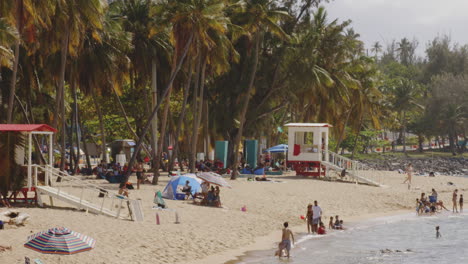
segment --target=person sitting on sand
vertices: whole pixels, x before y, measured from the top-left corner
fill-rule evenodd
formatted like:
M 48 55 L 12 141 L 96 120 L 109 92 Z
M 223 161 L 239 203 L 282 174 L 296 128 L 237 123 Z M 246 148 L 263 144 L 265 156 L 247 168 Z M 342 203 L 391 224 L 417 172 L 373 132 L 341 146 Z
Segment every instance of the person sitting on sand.
M 124 196 L 129 197 L 129 193 L 128 191 L 127 184 L 126 182 L 122 182 L 121 184 L 120 182 L 119 189 L 118 194 L 119 192 L 119 194 Z
M 443 201 L 439 201 L 436 203 L 436 207 L 437 206 L 439 211 L 443 210 L 442 209 L 442 208 L 446 210 L 446 211 L 450 211 L 444 206 Z
M 458 193 L 457 195 L 458 190 L 456 188 L 453 193 L 452 199 L 453 205 L 453 211 L 454 213 L 458 213 L 457 204 L 457 199 Z
M 340 222 L 339 217 L 337 214 L 335 217 L 335 222 L 333 226 L 333 229 L 341 229 L 339 228 L 340 226 Z
M 221 206 L 220 197 L 220 190 L 219 186 L 216 186 L 214 192 L 214 199 L 213 204 L 214 202 L 214 206 L 219 207 Z
M 185 199 L 188 199 L 192 194 L 192 198 L 193 196 L 191 190 L 190 182 L 187 179 L 186 183 L 182 189 L 182 192 L 186 193 L 185 194 Z
M 282 237 L 278 247 L 278 251 L 276 251 L 275 256 L 278 256 L 280 259 L 282 256 L 282 252 L 285 248 L 287 254 L 286 255 L 288 259 L 290 256 L 291 245 L 295 243 L 294 238 L 292 231 L 288 228 L 288 222 L 285 222 L 283 225 L 284 227 L 282 231 Z M 291 242 L 292 239 L 292 244 Z
M 318 235 L 322 235 L 326 234 L 325 226 L 323 222 L 320 222 L 320 223 L 317 233 Z
M 312 218 L 313 220 L 312 204 L 308 204 L 306 214 L 306 222 L 308 233 L 310 233 L 312 229 Z
M 211 186 L 211 188 L 209 192 L 208 190 L 207 197 L 207 204 L 211 206 L 211 204 L 212 206 L 215 200 L 215 191 L 214 186 Z

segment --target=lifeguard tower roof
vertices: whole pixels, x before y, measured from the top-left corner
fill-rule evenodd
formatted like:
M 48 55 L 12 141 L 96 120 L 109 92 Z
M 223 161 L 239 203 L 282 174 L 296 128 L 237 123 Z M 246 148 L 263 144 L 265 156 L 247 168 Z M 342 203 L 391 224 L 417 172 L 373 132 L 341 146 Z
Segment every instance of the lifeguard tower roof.
M 333 126 L 327 123 L 289 123 L 284 126 L 288 127 L 333 127 Z

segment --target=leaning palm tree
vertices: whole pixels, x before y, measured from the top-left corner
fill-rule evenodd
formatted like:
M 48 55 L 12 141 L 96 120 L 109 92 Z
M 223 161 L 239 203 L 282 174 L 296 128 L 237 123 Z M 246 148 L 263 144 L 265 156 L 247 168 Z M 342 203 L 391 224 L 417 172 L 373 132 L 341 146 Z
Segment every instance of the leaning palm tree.
M 97 38 L 97 34 L 92 34 L 103 27 L 102 21 L 104 17 L 103 15 L 104 9 L 107 4 L 104 0 L 79 0 L 73 1 L 55 0 L 55 12 L 53 22 L 56 26 L 48 32 L 49 37 L 53 43 L 60 43 L 60 45 L 52 45 L 52 50 L 59 51 L 60 55 L 60 65 L 58 86 L 57 90 L 55 110 L 56 114 L 53 124 L 54 128 L 58 126 L 58 113 L 60 113 L 62 118 L 61 137 L 61 163 L 60 167 L 62 171 L 65 166 L 65 144 L 66 132 L 65 97 L 65 72 L 67 65 L 67 60 L 68 56 L 77 57 L 84 39 L 87 35 L 86 32 L 91 32 L 91 36 Z
M 244 98 L 240 111 L 239 118 L 239 128 L 233 144 L 234 159 L 233 164 L 234 171 L 232 175 L 231 179 L 236 179 L 238 174 L 237 169 L 239 162 L 239 158 L 238 151 L 242 137 L 249 103 L 252 93 L 254 89 L 255 81 L 259 59 L 259 52 L 263 37 L 263 35 L 267 32 L 271 33 L 283 39 L 287 39 L 288 37 L 279 24 L 280 19 L 290 18 L 288 14 L 275 8 L 272 1 L 264 0 L 246 0 L 245 11 L 238 13 L 236 19 L 245 30 L 253 46 L 252 55 L 252 65 L 246 91 L 243 96 Z

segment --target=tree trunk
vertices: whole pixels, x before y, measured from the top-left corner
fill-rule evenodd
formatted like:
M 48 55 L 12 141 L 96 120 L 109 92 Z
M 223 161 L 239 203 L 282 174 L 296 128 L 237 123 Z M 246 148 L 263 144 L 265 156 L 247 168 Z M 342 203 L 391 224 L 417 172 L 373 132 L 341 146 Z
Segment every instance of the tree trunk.
M 406 113 L 404 110 L 403 115 L 402 132 L 402 138 L 403 148 L 403 152 L 406 153 Z
M 14 102 L 16 86 L 17 74 L 19 58 L 19 44 L 20 40 L 18 39 L 15 43 L 15 57 L 13 67 L 13 75 L 12 75 L 10 88 L 9 101 L 7 109 L 7 124 L 11 124 L 13 121 L 13 116 Z
M 171 74 L 169 81 L 164 90 L 161 98 L 158 102 L 158 104 L 154 107 L 153 111 L 149 117 L 145 126 L 143 129 L 139 139 L 135 147 L 135 149 L 131 159 L 130 160 L 128 167 L 132 168 L 138 155 L 142 145 L 144 136 L 145 136 L 151 127 L 153 118 L 155 117 L 159 109 L 162 102 L 166 97 L 171 86 L 183 63 L 193 38 L 193 32 L 189 38 L 184 48 L 183 53 L 178 62 L 175 70 Z M 128 181 L 128 179 L 131 173 L 131 169 L 126 171 L 124 182 Z
M 61 112 L 62 119 L 61 148 L 61 159 L 60 168 L 63 172 L 65 164 L 65 153 L 66 148 L 65 144 L 66 134 L 66 127 L 65 104 L 65 75 L 68 47 L 70 30 L 67 26 L 67 29 L 61 43 L 61 51 L 60 74 L 58 90 L 58 94 L 56 97 L 56 112 L 55 110 L 56 117 L 54 120 L 54 127 L 58 128 L 58 113 Z
M 30 111 L 31 121 L 28 117 L 28 114 L 25 108 L 17 96 L 15 94 L 15 98 L 19 105 L 28 124 L 34 123 L 33 115 L 31 111 L 32 110 L 29 106 Z M 36 156 L 40 158 L 40 162 L 43 164 L 46 164 L 46 162 L 42 153 L 40 150 L 41 149 L 36 135 L 33 135 L 33 138 L 35 146 L 36 152 Z
M 86 134 L 87 134 L 85 129 L 84 124 L 81 119 L 81 115 L 78 114 L 77 119 L 78 117 L 78 122 L 80 125 L 80 126 L 82 129 L 83 134 L 81 138 L 82 139 L 83 147 L 85 153 L 86 159 L 87 168 L 90 169 L 92 168 L 90 159 L 89 154 L 89 153 L 86 142 Z
M 119 96 L 118 96 L 117 92 L 114 87 L 113 85 L 112 88 L 112 89 L 117 102 L 124 118 L 126 125 L 129 130 L 133 135 L 136 141 L 140 140 L 138 136 L 132 127 L 129 120 L 128 116 L 122 103 Z M 149 157 L 153 157 L 153 156 L 150 151 L 145 147 L 147 146 L 143 146 L 143 150 L 146 152 Z
M 254 54 L 252 72 L 250 78 L 246 95 L 245 101 L 242 107 L 239 119 L 239 127 L 233 146 L 233 155 L 234 153 L 233 162 L 233 167 L 232 165 L 233 172 L 231 178 L 233 180 L 237 178 L 238 173 L 239 155 L 238 150 L 242 138 L 243 130 L 249 103 L 253 89 L 256 75 L 259 58 L 259 49 L 261 37 L 259 31 L 255 35 L 255 41 Z
M 346 129 L 347 124 L 349 120 L 351 112 L 352 112 L 352 108 L 350 108 L 348 113 L 344 124 L 343 129 L 340 134 L 340 136 L 338 140 L 337 144 L 335 148 L 335 153 L 338 153 L 340 145 L 343 140 Z
M 191 141 L 192 149 L 192 158 L 194 162 L 191 164 L 191 168 L 190 169 L 193 174 L 195 171 L 196 159 L 197 149 L 199 134 L 199 128 L 201 120 L 202 114 L 203 103 L 204 95 L 204 89 L 205 75 L 207 62 L 207 58 L 205 57 L 203 61 L 203 66 L 201 67 L 199 85 L 199 93 L 194 93 L 194 96 L 199 98 L 196 108 L 196 112 L 194 112 L 194 122 L 192 138 L 192 143 Z
M 74 172 L 77 172 L 79 169 L 79 163 L 81 155 L 80 140 L 80 135 L 79 120 L 78 118 L 79 112 L 78 108 L 76 84 L 75 82 L 71 82 L 71 86 L 74 100 L 74 122 L 76 137 L 77 154 L 76 156 Z M 73 132 L 72 130 L 72 134 L 73 136 Z M 70 141 L 73 142 L 73 141 L 74 140 Z
M 13 120 L 13 114 L 15 94 L 17 77 L 18 66 L 19 60 L 19 56 L 20 36 L 18 36 L 18 38 L 15 42 L 15 47 L 13 68 L 13 72 L 11 80 L 9 98 L 7 110 L 7 124 L 11 124 Z M 17 0 L 16 5 L 16 14 L 17 30 L 20 35 L 22 30 L 21 22 L 22 14 L 21 16 L 22 8 L 22 0 Z
M 152 121 L 151 134 L 152 163 L 153 175 L 153 179 L 152 183 L 155 182 L 157 183 L 157 178 L 155 181 L 155 179 L 159 172 L 159 168 L 156 164 L 158 163 L 157 157 L 157 153 L 158 137 L 157 138 L 158 130 L 158 120 L 157 113 L 155 117 Z M 156 107 L 157 101 L 157 65 L 156 58 L 153 58 L 152 63 L 152 84 L 151 82 L 152 90 L 152 108 Z
M 175 143 L 173 149 L 173 154 L 170 160 L 169 169 L 169 171 L 173 170 L 174 166 L 174 162 L 177 157 L 179 164 L 180 167 L 181 165 L 181 161 L 178 157 L 179 147 L 178 140 L 182 126 L 186 111 L 186 107 L 188 99 L 189 91 L 191 83 L 191 81 L 193 73 L 193 65 L 191 62 L 190 64 L 187 82 L 184 88 L 184 91 L 182 107 L 181 111 L 174 136 L 175 140 Z
M 362 125 L 363 120 L 363 116 L 361 115 L 359 123 L 359 125 L 357 133 L 354 144 L 352 152 L 351 159 L 353 159 L 354 158 L 357 145 L 358 140 L 359 138 Z
M 95 94 L 94 93 L 92 97 L 95 105 L 96 111 L 98 115 L 99 122 L 101 134 L 101 142 L 102 140 L 101 150 L 103 154 L 102 153 L 102 158 L 107 164 L 107 153 L 106 138 L 106 134 L 105 130 L 104 121 L 100 106 Z M 131 171 L 131 167 L 129 167 L 130 172 Z

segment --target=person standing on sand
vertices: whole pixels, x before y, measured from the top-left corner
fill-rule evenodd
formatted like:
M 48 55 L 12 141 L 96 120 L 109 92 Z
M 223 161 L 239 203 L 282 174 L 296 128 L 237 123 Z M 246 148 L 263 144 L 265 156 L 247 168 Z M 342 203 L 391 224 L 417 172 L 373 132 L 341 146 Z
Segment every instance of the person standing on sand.
M 283 225 L 284 227 L 282 231 L 282 236 L 281 241 L 279 244 L 278 251 L 276 251 L 275 256 L 278 255 L 279 258 L 283 257 L 282 256 L 282 252 L 285 248 L 286 249 L 287 257 L 288 259 L 290 256 L 290 252 L 292 244 L 291 243 L 291 239 L 293 244 L 295 243 L 294 237 L 292 232 L 288 227 L 288 222 L 285 222 Z
M 406 169 L 407 177 L 403 183 L 403 184 L 407 182 L 408 182 L 408 189 L 409 189 L 411 185 L 412 179 L 413 168 L 412 163 L 409 163 L 409 164 Z
M 136 169 L 137 181 L 137 188 L 139 191 L 140 187 L 140 183 L 142 183 L 144 179 L 143 170 L 143 164 L 141 160 L 140 159 L 136 165 Z
M 308 204 L 307 208 L 306 217 L 306 223 L 308 231 L 309 234 L 313 229 L 312 224 L 313 217 L 312 204 Z
M 321 221 L 322 210 L 319 205 L 318 207 L 318 203 L 315 199 L 314 204 L 314 205 L 312 208 L 313 215 L 312 222 L 312 233 L 317 233 L 318 229 L 318 226 Z
M 454 213 L 458 213 L 457 204 L 457 199 L 458 193 L 457 195 L 458 190 L 456 188 L 453 193 L 453 199 L 452 197 L 453 207 L 453 211 Z
M 459 208 L 461 214 L 463 211 L 463 194 L 460 194 L 459 203 Z

